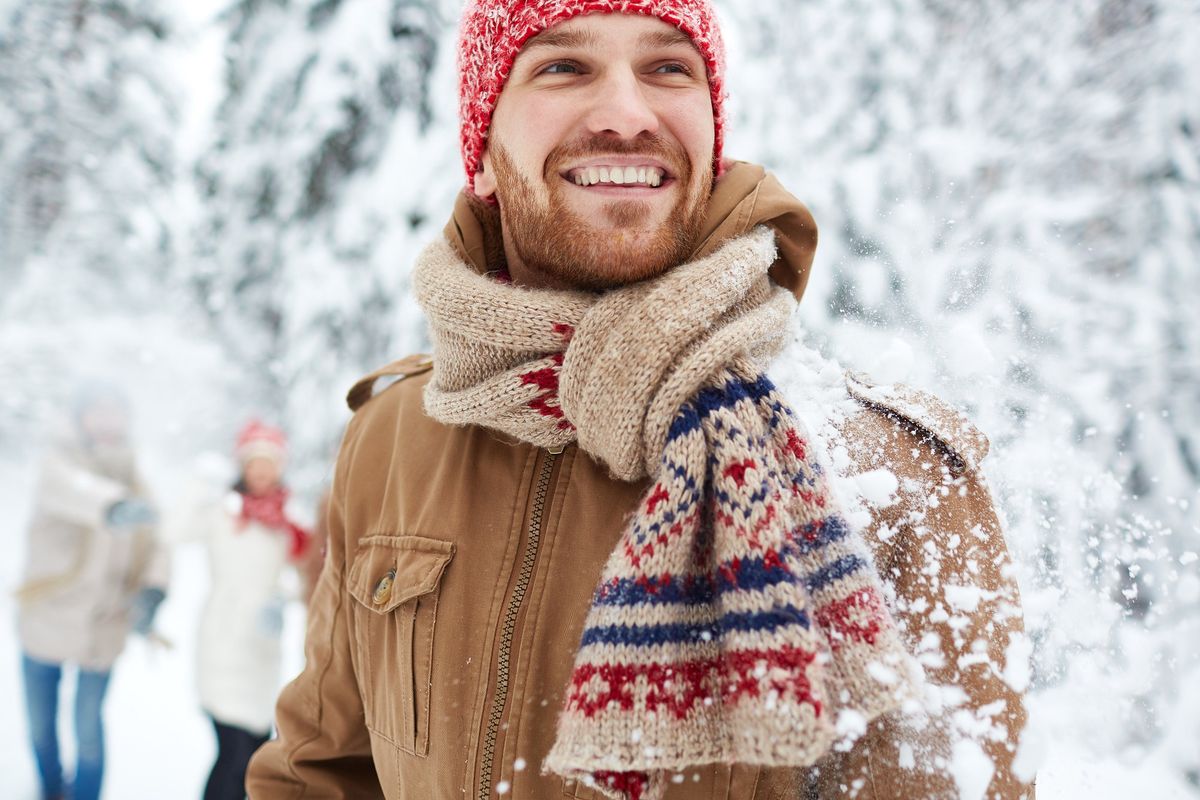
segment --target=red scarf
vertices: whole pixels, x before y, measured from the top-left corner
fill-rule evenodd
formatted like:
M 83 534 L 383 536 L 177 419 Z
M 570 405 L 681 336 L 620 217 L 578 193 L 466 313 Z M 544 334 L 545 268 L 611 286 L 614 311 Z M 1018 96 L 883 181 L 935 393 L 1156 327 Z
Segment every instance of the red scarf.
M 265 527 L 290 534 L 291 540 L 289 556 L 292 560 L 297 560 L 306 551 L 311 536 L 310 532 L 288 518 L 284 507 L 289 496 L 288 489 L 277 487 L 265 494 L 259 495 L 241 492 L 242 506 L 239 518 L 239 527 L 243 528 L 251 522 L 259 523 Z

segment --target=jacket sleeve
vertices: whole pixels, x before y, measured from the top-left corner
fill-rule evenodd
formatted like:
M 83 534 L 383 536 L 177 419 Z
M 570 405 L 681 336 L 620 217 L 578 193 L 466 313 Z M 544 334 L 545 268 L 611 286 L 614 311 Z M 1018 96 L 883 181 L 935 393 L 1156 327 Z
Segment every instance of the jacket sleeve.
M 305 667 L 301 674 L 283 689 L 276 706 L 277 737 L 262 747 L 253 757 L 247 773 L 246 786 L 250 800 L 278 800 L 298 798 L 382 798 L 374 766 L 362 703 L 351 659 L 354 643 L 349 629 L 352 600 L 345 586 L 347 548 L 344 499 L 346 451 L 344 446 L 329 507 L 329 538 L 326 562 L 315 587 L 309 611 L 305 648 Z
M 43 465 L 38 491 L 37 503 L 41 511 L 50 516 L 90 528 L 100 528 L 104 526 L 108 509 L 115 503 L 131 495 L 130 489 L 120 482 L 93 473 L 74 463 L 62 453 L 53 452 L 48 454 Z
M 876 411 L 864 411 L 865 423 L 847 435 L 851 447 L 868 456 L 859 468 L 888 468 L 898 479 L 898 502 L 873 511 L 873 524 L 866 534 L 885 582 L 896 590 L 897 619 L 911 651 L 923 667 L 927 682 L 922 702 L 927 714 L 921 717 L 887 717 L 876 721 L 848 752 L 837 754 L 813 773 L 820 798 L 856 797 L 865 800 L 982 796 L 994 800 L 1033 800 L 1032 776 L 1022 776 L 1013 764 L 1026 719 L 1023 692 L 1028 677 L 1020 598 L 1001 527 L 983 476 L 922 429 Z
M 166 593 L 171 578 L 171 560 L 169 548 L 160 540 L 156 534 L 147 532 L 147 540 L 148 556 L 140 576 L 139 584 L 141 588 L 157 588 Z
M 138 575 L 138 588 L 157 588 L 166 593 L 171 577 L 171 565 L 170 542 L 163 539 L 164 526 L 160 523 L 154 526 L 146 526 L 133 534 L 141 538 L 141 546 L 145 548 L 145 555 L 139 559 L 141 565 Z M 148 500 L 152 496 L 139 470 L 131 495 Z

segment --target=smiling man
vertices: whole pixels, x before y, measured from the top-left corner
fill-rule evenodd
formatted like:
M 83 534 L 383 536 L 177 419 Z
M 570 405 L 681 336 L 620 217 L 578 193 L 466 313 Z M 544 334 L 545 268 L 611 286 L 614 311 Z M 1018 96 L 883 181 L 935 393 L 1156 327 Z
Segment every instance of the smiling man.
M 686 260 L 696 243 L 712 188 L 716 130 L 706 61 L 687 35 L 652 16 L 608 14 L 601 25 L 586 17 L 569 20 L 529 41 L 516 58 L 494 112 L 473 189 L 479 197 L 499 199 L 506 261 L 515 281 L 523 285 L 559 288 L 610 288 L 649 278 Z
M 845 376 L 809 352 L 790 349 L 790 372 L 802 375 L 804 422 L 767 374 L 784 345 L 812 262 L 817 230 L 808 210 L 759 167 L 722 159 L 724 55 L 713 11 L 703 0 L 477 0 L 464 12 L 459 51 L 462 152 L 468 181 L 444 234 L 418 257 L 413 283 L 430 323 L 436 356 L 403 359 L 360 380 L 347 398 L 356 413 L 345 436 L 329 505 L 327 563 L 312 597 L 305 672 L 282 693 L 277 709 L 279 736 L 256 755 L 247 780 L 251 798 L 669 798 L 1032 798 L 1031 775 L 1013 766 L 1024 721 L 1021 614 L 1004 540 L 978 467 L 988 443 L 961 415 L 925 394 Z

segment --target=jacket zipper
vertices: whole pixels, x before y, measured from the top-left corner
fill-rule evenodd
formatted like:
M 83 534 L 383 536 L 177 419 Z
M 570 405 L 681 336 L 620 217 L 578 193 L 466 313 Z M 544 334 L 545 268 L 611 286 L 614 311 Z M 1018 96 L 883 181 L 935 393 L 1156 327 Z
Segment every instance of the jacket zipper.
M 483 745 L 478 800 L 490 800 L 495 753 L 498 734 L 508 696 L 511 651 L 517 619 L 525 595 L 532 578 L 542 530 L 542 520 L 545 509 L 549 485 L 556 457 L 563 452 L 563 446 L 549 449 L 543 461 L 535 491 L 528 529 L 528 537 L 517 581 L 513 589 L 503 621 L 497 665 L 497 681 Z

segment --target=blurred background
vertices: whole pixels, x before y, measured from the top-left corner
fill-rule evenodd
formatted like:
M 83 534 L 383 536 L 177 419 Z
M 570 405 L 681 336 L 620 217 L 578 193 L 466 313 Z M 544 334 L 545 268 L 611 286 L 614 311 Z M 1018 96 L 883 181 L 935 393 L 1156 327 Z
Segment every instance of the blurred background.
M 730 53 L 728 155 L 764 164 L 813 210 L 823 235 L 797 334 L 844 365 L 936 392 L 967 411 L 993 441 L 987 468 L 1017 561 L 1032 643 L 1030 763 L 1038 765 L 1040 798 L 1200 798 L 1200 9 L 1194 0 L 717 0 Z M 292 440 L 290 479 L 299 499 L 315 508 L 348 413 L 341 398 L 354 379 L 378 365 L 429 346 L 408 284 L 414 254 L 442 229 L 462 180 L 457 141 L 454 39 L 459 0 L 0 0 L 0 540 L 7 554 L 0 561 L 0 711 L 0 785 L 32 798 L 35 778 L 22 721 L 13 610 L 38 453 L 79 376 L 101 374 L 133 393 L 139 456 L 157 497 L 167 504 L 204 452 L 228 453 L 239 425 L 252 413 L 282 423 Z M 178 644 L 168 652 L 136 641 L 122 657 L 108 701 L 110 798 L 197 797 L 212 754 L 211 735 L 193 697 L 191 640 L 205 579 L 202 553 L 182 548 L 159 627 Z M 289 670 L 298 668 L 303 611 L 288 609 Z

